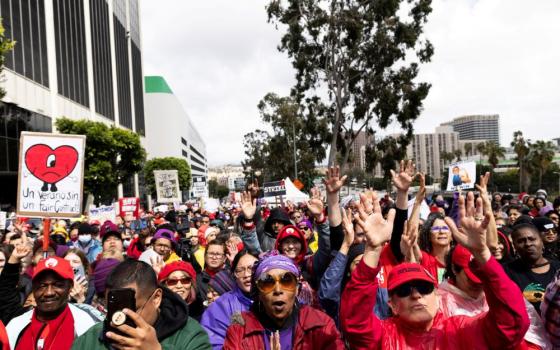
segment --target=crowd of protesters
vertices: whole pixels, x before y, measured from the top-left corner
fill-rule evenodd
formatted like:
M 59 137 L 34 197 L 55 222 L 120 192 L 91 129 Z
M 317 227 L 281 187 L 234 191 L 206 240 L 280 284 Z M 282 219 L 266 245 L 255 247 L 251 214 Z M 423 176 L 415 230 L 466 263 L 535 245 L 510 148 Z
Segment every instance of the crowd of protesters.
M 488 192 L 489 173 L 482 176 L 474 191 L 426 196 L 423 174 L 417 173 L 412 161 L 402 161 L 391 177 L 395 194 L 379 198 L 374 190 L 365 190 L 356 198 L 339 194 L 346 179 L 337 168 L 329 168 L 324 180 L 325 199 L 316 188 L 310 190 L 310 200 L 304 203 L 286 203 L 273 207 L 259 198 L 259 186 L 251 184 L 238 202 L 228 203 L 210 213 L 194 203 L 187 203 L 182 210 L 143 214 L 135 220 L 120 217 L 102 222 L 88 218 L 52 221 L 48 243 L 26 218 L 11 216 L 0 240 L 0 350 L 135 349 L 274 349 L 560 349 L 560 247 L 558 241 L 560 197 L 551 201 L 545 190 L 517 196 Z M 115 297 L 126 292 L 131 298 L 119 300 L 129 306 L 115 312 Z M 413 181 L 419 182 L 417 193 L 410 193 Z M 421 213 L 427 204 L 430 213 Z

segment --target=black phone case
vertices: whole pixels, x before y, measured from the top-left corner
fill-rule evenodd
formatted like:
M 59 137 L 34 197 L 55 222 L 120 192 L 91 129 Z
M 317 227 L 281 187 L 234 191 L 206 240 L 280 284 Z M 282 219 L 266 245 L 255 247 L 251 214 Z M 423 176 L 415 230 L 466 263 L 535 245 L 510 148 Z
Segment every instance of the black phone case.
M 126 308 L 133 311 L 136 311 L 135 290 L 131 288 L 123 288 L 121 289 L 114 289 L 109 291 L 107 298 L 107 309 L 108 311 L 106 319 L 106 325 L 107 330 L 119 334 L 123 334 L 115 327 L 111 326 L 111 321 L 114 313 L 122 310 Z M 135 328 L 136 326 L 133 320 L 127 317 L 125 323 L 129 326 Z

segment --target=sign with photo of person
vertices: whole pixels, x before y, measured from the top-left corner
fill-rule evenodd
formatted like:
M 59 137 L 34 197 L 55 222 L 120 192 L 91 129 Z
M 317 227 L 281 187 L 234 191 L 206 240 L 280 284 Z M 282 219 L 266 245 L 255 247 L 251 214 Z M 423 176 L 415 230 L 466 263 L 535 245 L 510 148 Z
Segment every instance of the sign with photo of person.
M 180 202 L 182 201 L 180 188 L 179 187 L 178 170 L 154 170 L 154 176 L 156 187 L 157 198 L 157 202 L 162 203 L 167 203 Z
M 27 132 L 22 132 L 20 140 L 19 165 L 17 199 L 17 214 L 22 216 L 50 218 L 60 218 L 79 217 L 82 213 L 84 165 L 84 155 L 86 140 L 85 135 L 73 135 Z
M 469 161 L 465 162 L 458 162 L 450 164 L 448 168 L 448 176 L 447 191 L 453 191 L 471 189 L 475 188 L 476 176 L 476 163 L 473 161 Z

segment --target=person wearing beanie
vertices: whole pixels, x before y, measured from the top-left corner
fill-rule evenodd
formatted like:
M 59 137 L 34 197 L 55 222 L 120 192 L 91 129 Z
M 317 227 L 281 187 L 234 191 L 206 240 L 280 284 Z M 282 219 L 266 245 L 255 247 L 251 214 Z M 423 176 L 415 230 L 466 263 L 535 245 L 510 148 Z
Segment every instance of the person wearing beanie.
M 40 260 L 35 269 L 32 276 L 33 286 L 32 292 L 37 306 L 32 310 L 25 312 L 17 297 L 12 307 L 18 310 L 10 310 L 10 314 L 20 314 L 9 322 L 6 328 L 11 349 L 20 350 L 35 349 L 39 346 L 43 349 L 56 349 L 67 350 L 71 348 L 73 340 L 95 324 L 95 320 L 86 312 L 68 302 L 71 288 L 73 284 L 74 274 L 69 262 L 62 258 L 56 257 L 51 257 Z M 21 260 L 30 253 L 29 245 L 25 244 L 15 249 L 4 271 L 17 276 L 20 268 Z M 16 290 L 17 278 L 12 280 L 12 288 Z
M 301 275 L 298 267 L 293 260 L 285 256 L 271 253 L 260 260 L 254 268 L 254 272 L 252 276 L 251 295 L 253 299 L 253 304 L 249 310 L 232 316 L 231 324 L 227 330 L 223 350 L 243 349 L 346 349 L 339 333 L 332 319 L 324 313 L 308 305 L 303 305 L 298 302 L 297 297 L 300 286 L 298 282 Z
M 123 244 L 122 235 L 117 226 L 108 220 L 103 223 L 100 229 L 100 237 L 102 241 L 102 253 L 101 257 L 105 259 L 113 258 L 123 262 L 124 258 L 124 249 Z
M 241 237 L 245 246 L 249 250 L 253 253 L 257 254 L 274 249 L 279 231 L 285 226 L 291 224 L 290 218 L 284 209 L 279 207 L 272 209 L 269 216 L 263 226 L 261 217 L 257 210 L 256 200 L 251 198 L 251 194 L 247 193 L 243 195 L 242 201 L 246 203 L 253 203 L 248 205 L 243 204 L 243 212 L 239 217 L 241 224 Z
M 475 207 L 474 197 L 471 191 L 466 200 L 459 196 L 459 215 L 460 231 L 451 217 L 445 220 L 458 244 L 463 245 L 473 256 L 468 268 L 482 283 L 490 310 L 474 317 L 464 316 L 445 317 L 440 310 L 437 292 L 437 278 L 419 263 L 404 263 L 394 266 L 388 275 L 387 286 L 389 294 L 389 305 L 393 315 L 382 321 L 371 311 L 377 302 L 374 296 L 379 285 L 377 276 L 380 271 L 379 261 L 382 248 L 391 238 L 395 213 L 392 208 L 385 219 L 375 204 L 371 214 L 366 214 L 367 199 L 362 198 L 356 223 L 364 229 L 366 240 L 365 254 L 354 271 L 342 295 L 340 318 L 343 331 L 351 349 L 421 349 L 425 348 L 442 349 L 510 349 L 520 345 L 529 326 L 529 321 L 522 295 L 511 280 L 507 277 L 499 263 L 493 258 L 486 242 L 486 234 L 490 213 L 478 217 L 483 211 L 481 202 Z
M 178 261 L 165 265 L 158 275 L 158 282 L 170 289 L 173 292 L 177 293 L 189 306 L 189 316 L 199 321 L 204 309 L 201 300 L 197 299 L 196 294 L 197 287 L 196 282 L 197 281 L 196 277 L 197 275 L 193 267 L 190 263 L 182 261 Z
M 558 240 L 558 228 L 554 222 L 550 218 L 546 217 L 538 217 L 533 220 L 533 224 L 536 226 L 540 233 L 543 244 L 543 250 L 544 248 L 543 256 L 548 259 L 559 260 L 560 258 L 560 246 Z
M 93 227 L 87 223 L 81 223 L 78 227 L 78 237 L 76 241 L 71 247 L 81 250 L 85 254 L 87 258 L 90 263 L 94 262 L 98 255 L 101 253 L 102 249 L 101 243 L 97 240 L 92 238 L 95 232 Z
M 103 258 L 96 263 L 95 268 L 92 275 L 93 282 L 95 289 L 96 294 L 98 297 L 98 302 L 101 298 L 103 301 L 105 296 L 106 282 L 107 278 L 112 271 L 121 261 L 117 259 L 111 258 Z
M 168 264 L 172 262 L 182 260 L 175 252 L 175 233 L 167 228 L 159 228 L 154 235 L 152 241 L 152 245 L 155 252 L 159 254 L 162 258 L 165 264 Z

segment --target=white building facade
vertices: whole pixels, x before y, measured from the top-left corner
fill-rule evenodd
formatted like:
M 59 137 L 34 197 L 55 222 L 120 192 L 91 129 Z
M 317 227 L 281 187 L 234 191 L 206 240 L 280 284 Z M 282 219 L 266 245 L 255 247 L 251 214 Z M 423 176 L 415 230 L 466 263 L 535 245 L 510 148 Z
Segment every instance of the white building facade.
M 160 76 L 146 76 L 145 81 L 145 103 L 146 125 L 147 132 L 144 141 L 148 159 L 164 157 L 172 157 L 183 158 L 189 163 L 193 179 L 202 177 L 206 185 L 206 192 L 208 192 L 208 174 L 206 148 L 205 142 L 200 135 L 179 100 L 174 94 L 164 78 Z M 181 189 L 184 195 L 187 190 Z

